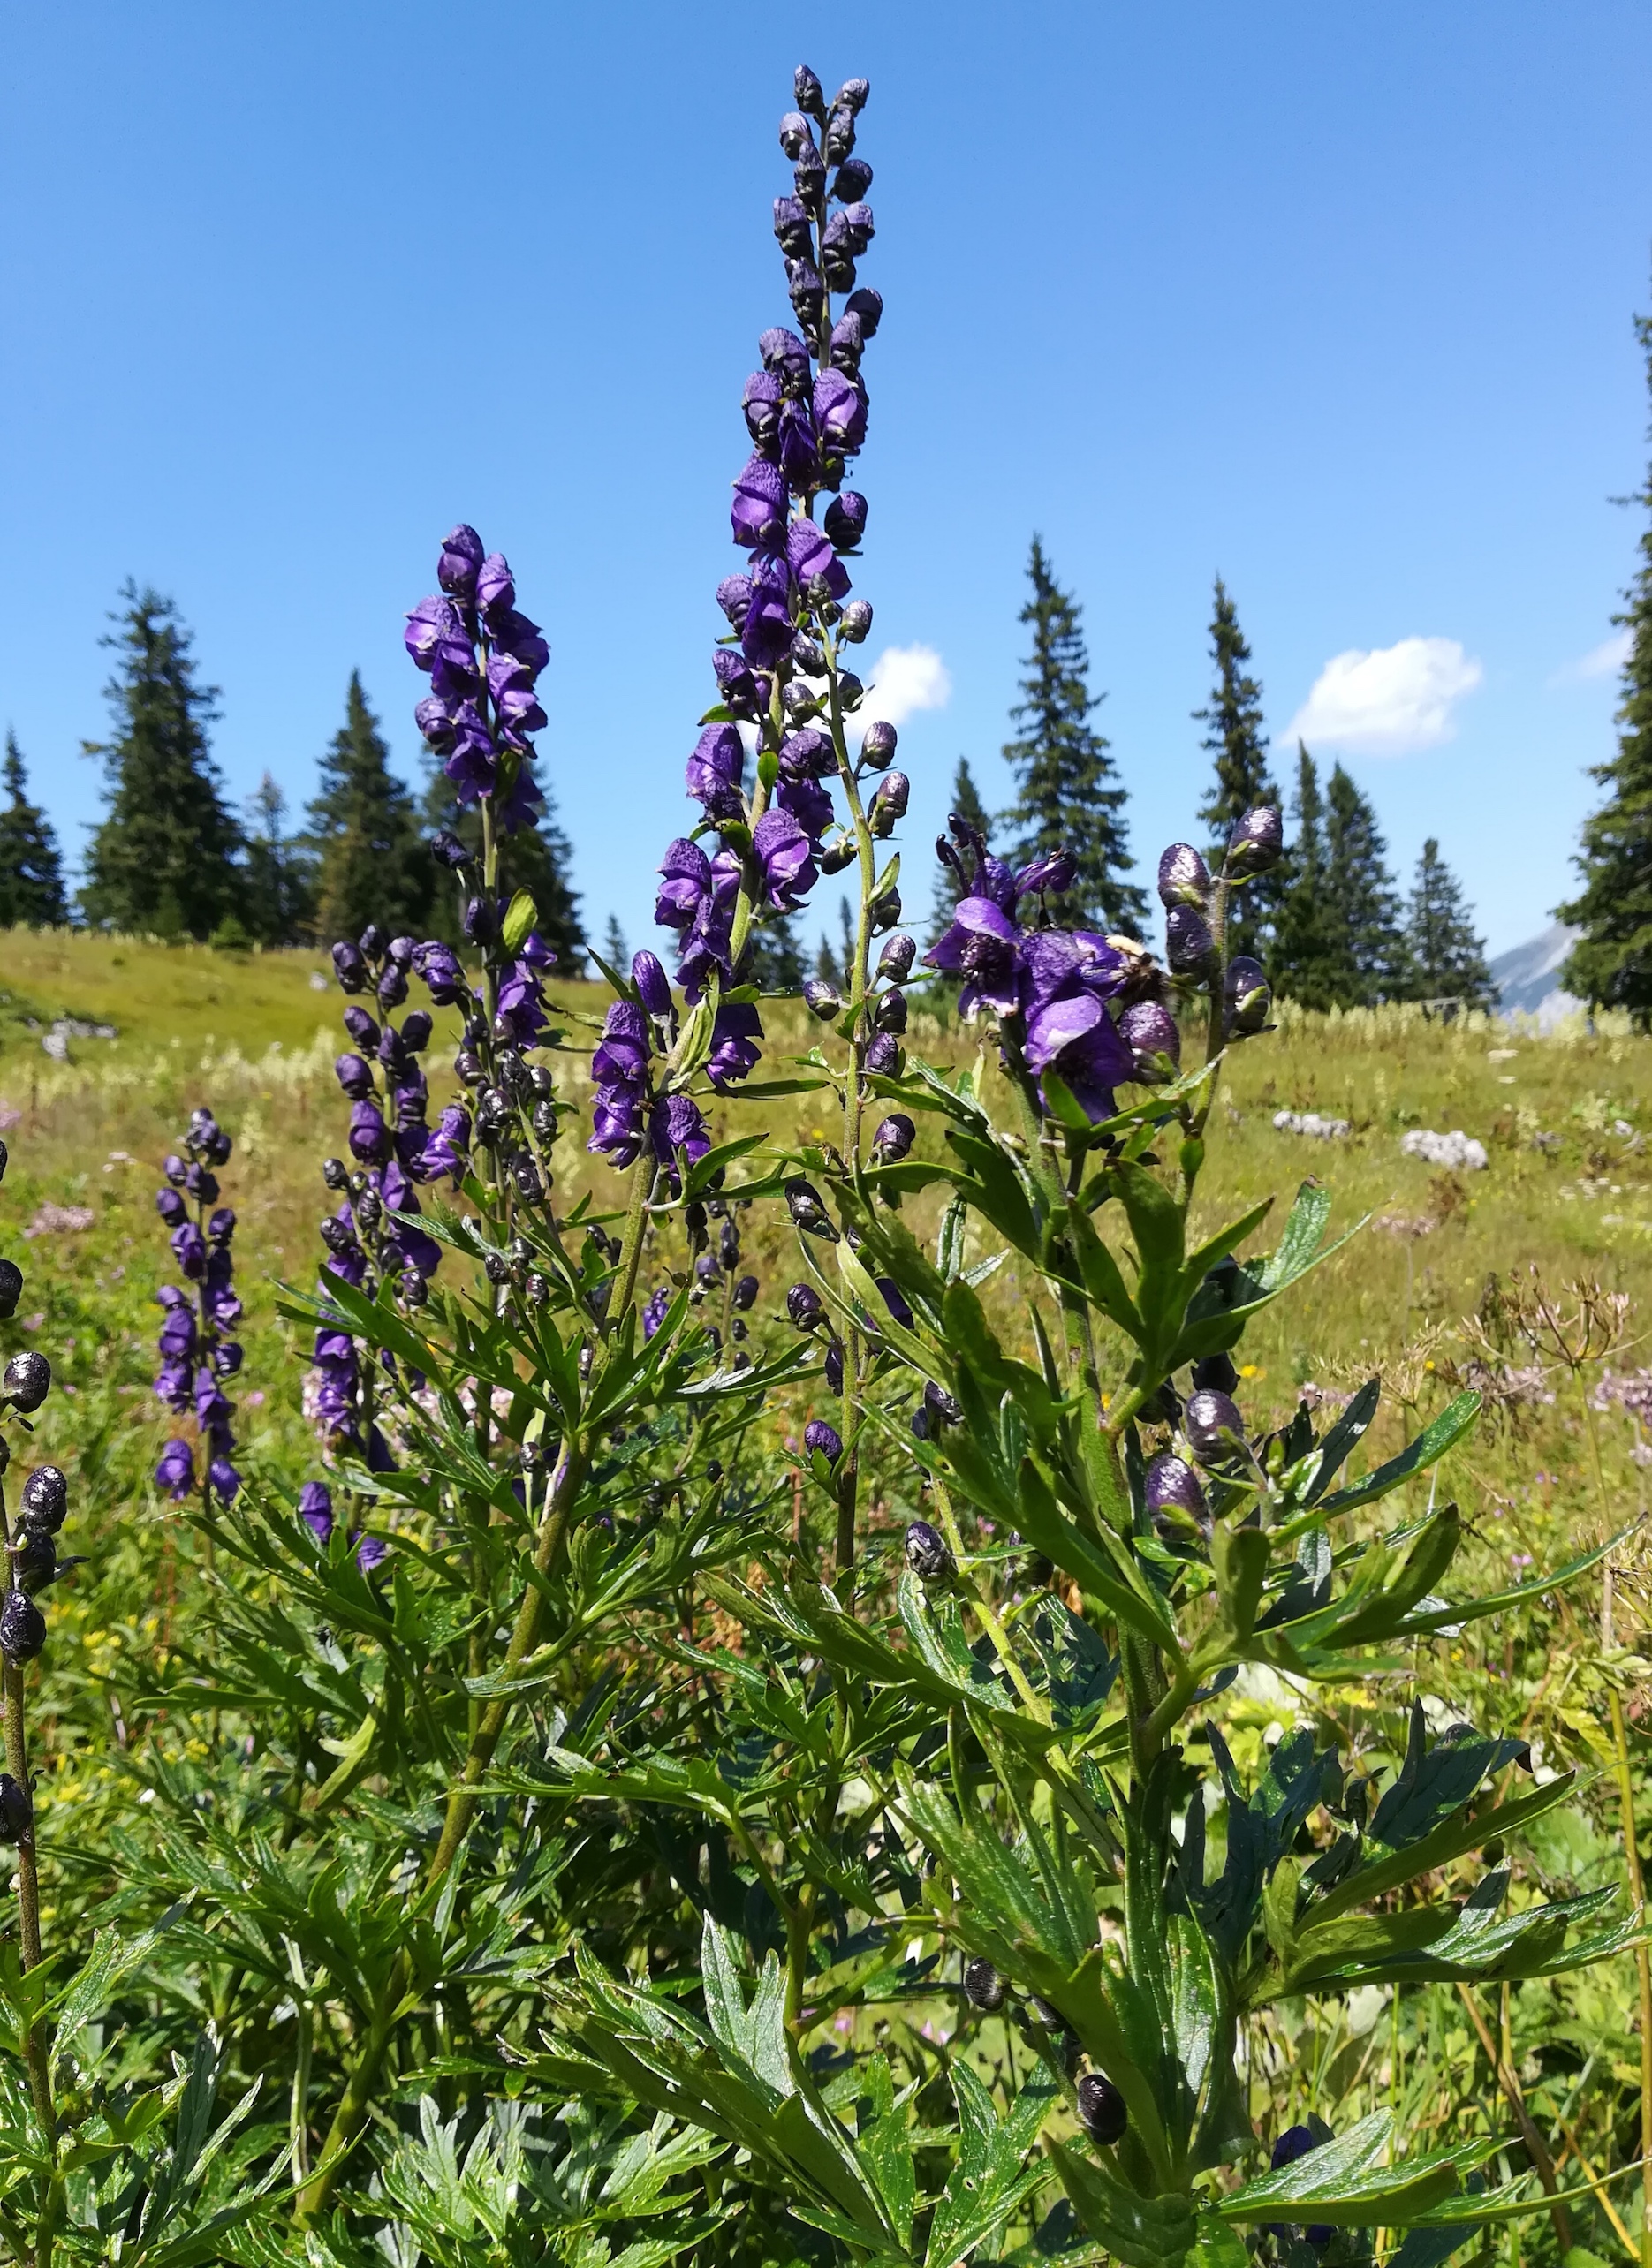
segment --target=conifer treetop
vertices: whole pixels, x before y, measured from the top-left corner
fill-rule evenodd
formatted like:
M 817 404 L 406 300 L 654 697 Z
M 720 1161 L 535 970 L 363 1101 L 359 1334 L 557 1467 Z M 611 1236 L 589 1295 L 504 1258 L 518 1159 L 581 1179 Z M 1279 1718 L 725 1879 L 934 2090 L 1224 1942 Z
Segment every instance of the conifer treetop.
M 1247 673 L 1252 654 L 1239 622 L 1234 602 L 1220 576 L 1216 577 L 1210 637 L 1216 677 L 1209 706 L 1193 714 L 1207 729 L 1201 745 L 1212 755 L 1215 776 L 1198 816 L 1212 829 L 1211 862 L 1214 866 L 1224 855 L 1231 828 L 1247 812 L 1259 805 L 1280 806 L 1282 797 L 1269 770 L 1259 681 Z M 1228 918 L 1233 949 L 1266 962 L 1287 881 L 1284 862 L 1250 884 Z
M 3 776 L 9 801 L 0 808 L 0 926 L 21 924 L 44 927 L 66 925 L 70 918 L 57 835 L 42 809 L 29 798 L 25 763 L 13 732 L 7 730 Z

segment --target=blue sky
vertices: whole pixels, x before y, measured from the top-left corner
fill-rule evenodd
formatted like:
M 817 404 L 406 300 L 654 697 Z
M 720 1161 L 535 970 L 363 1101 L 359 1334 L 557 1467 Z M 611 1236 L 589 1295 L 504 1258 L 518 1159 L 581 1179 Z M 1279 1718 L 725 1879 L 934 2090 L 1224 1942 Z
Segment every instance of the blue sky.
M 1611 752 L 1610 624 L 1640 523 L 1608 500 L 1643 481 L 1648 398 L 1630 318 L 1649 302 L 1652 11 L 1625 0 L 1438 5 L 884 5 L 876 11 L 385 4 L 18 7 L 4 11 L 0 217 L 7 347 L 0 363 L 0 700 L 72 855 L 97 810 L 103 617 L 128 574 L 176 596 L 223 699 L 215 751 L 238 799 L 269 768 L 301 804 L 357 666 L 409 775 L 419 762 L 400 616 L 432 584 L 436 540 L 460 516 L 505 552 L 553 646 L 542 750 L 593 925 L 616 910 L 634 945 L 648 933 L 653 863 L 684 819 L 680 768 L 707 693 L 730 482 L 745 456 L 738 397 L 759 329 L 787 315 L 768 207 L 789 179 L 774 136 L 795 61 L 874 83 L 861 131 L 879 235 L 861 269 L 888 305 L 868 367 L 873 427 L 860 472 L 872 518 L 856 586 L 877 610 L 868 653 L 909 705 L 902 732 L 919 873 L 961 752 L 999 799 L 1027 540 L 1035 527 L 1080 601 L 1141 861 L 1187 828 L 1206 775 L 1199 739 L 1212 576 L 1233 590 L 1276 734 L 1300 723 L 1372 794 L 1402 871 L 1433 832 L 1469 888 L 1494 951 L 1524 940 L 1566 891 L 1590 765 Z

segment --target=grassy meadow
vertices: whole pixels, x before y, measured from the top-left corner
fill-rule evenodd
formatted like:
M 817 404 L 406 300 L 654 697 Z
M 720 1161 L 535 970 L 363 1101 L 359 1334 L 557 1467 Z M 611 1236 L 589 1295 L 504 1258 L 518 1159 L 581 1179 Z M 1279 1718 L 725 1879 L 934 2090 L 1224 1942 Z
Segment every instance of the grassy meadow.
M 1284 1009 L 1278 1029 L 1235 1050 L 1222 1071 L 1201 1203 L 1206 1226 L 1317 1176 L 1334 1191 L 1336 1226 L 1368 1225 L 1245 1339 L 1242 1397 L 1252 1421 L 1288 1415 L 1303 1390 L 1337 1398 L 1380 1370 L 1388 1395 L 1365 1454 L 1388 1456 L 1465 1381 L 1488 1390 L 1485 1418 L 1443 1471 L 1471 1523 L 1475 1584 L 1497 1591 L 1636 1518 L 1647 1496 L 1635 1374 L 1652 1386 L 1652 1041 L 1615 1030 L 1536 1035 L 1480 1017 L 1443 1027 L 1409 1009 L 1312 1018 Z M 70 1546 L 90 1559 L 56 1610 L 45 1680 L 46 1846 L 117 1836 L 126 1718 L 149 1656 L 200 1637 L 211 1584 L 148 1477 L 171 1425 L 151 1395 L 155 1288 L 171 1275 L 153 1201 L 159 1164 L 195 1103 L 210 1103 L 237 1142 L 223 1189 L 238 1213 L 238 1283 L 247 1306 L 246 1367 L 235 1387 L 246 1470 L 292 1486 L 316 1468 L 299 1398 L 307 1349 L 277 1312 L 277 1286 L 313 1279 L 326 1198 L 318 1162 L 343 1146 L 348 1109 L 331 1075 L 340 1000 L 316 951 L 231 956 L 195 946 L 11 931 L 0 942 L 0 1117 L 10 1150 L 0 1248 L 23 1266 L 27 1289 L 3 1344 L 45 1350 L 62 1384 L 42 1415 L 39 1447 L 71 1472 Z M 1459 1715 L 1535 1740 L 1540 1771 L 1581 1765 L 1592 1778 L 1584 1799 L 1542 1822 L 1528 1855 L 1546 1888 L 1589 1887 L 1624 1877 L 1621 1820 L 1606 1723 L 1609 1686 L 1625 1699 L 1645 1833 L 1652 1703 L 1643 1551 L 1634 1539 L 1618 1554 L 1612 1647 L 1603 1647 L 1599 1578 L 1474 1627 L 1371 1687 L 1294 1696 L 1269 1672 L 1250 1675 L 1243 1719 L 1254 1752 L 1308 1706 L 1357 1749 L 1379 1737 L 1375 1718 L 1420 1689 L 1443 1724 Z M 1639 2065 L 1632 1960 L 1606 1970 L 1490 1996 L 1484 2010 L 1571 2184 L 1635 2158 Z M 1271 2017 L 1256 2044 L 1258 2087 L 1339 2057 L 1370 2096 L 1444 2128 L 1478 2091 L 1499 2122 L 1484 2042 L 1466 2004 L 1436 1992 L 1426 2022 L 1403 2021 L 1399 1994 L 1337 2011 L 1319 2030 Z M 714 1134 L 832 1135 L 819 1096 L 717 1106 Z M 778 1208 L 761 1208 L 744 1230 L 770 1329 L 794 1271 Z M 1621 2258 L 1637 2223 L 1637 2183 L 1575 2209 L 1579 2244 Z M 603 992 L 569 985 L 556 995 L 572 1013 L 557 1076 L 566 1095 L 588 1093 L 587 1047 Z M 1485 1170 L 1448 1170 L 1402 1152 L 1409 1130 L 1461 1130 L 1485 1145 Z M 908 1050 L 948 1065 L 974 1055 L 975 1035 L 914 1004 Z M 819 1037 L 797 1010 L 769 1015 L 768 1077 Z M 569 1133 L 560 1157 L 569 1184 L 617 1198 L 619 1181 Z M 1021 1289 L 1005 1266 L 985 1292 L 1004 1335 L 1030 1343 Z M 1275 1129 L 1281 1110 L 1348 1122 L 1329 1140 Z M 66 1062 L 41 1046 L 58 1020 L 116 1026 L 113 1038 L 68 1034 Z M 450 1090 L 441 1031 L 427 1059 L 436 1102 Z M 881 1513 L 890 1542 L 910 1510 L 891 1501 Z M 908 1202 L 914 1228 L 933 1223 L 929 1197 Z

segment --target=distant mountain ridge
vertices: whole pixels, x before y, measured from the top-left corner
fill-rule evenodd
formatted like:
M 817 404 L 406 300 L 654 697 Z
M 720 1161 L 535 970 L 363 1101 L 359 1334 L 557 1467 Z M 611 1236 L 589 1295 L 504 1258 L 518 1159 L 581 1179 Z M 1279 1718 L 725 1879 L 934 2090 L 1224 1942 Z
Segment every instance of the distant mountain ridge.
M 1503 1014 L 1521 1012 L 1535 1016 L 1544 1026 L 1580 1009 L 1584 1004 L 1561 988 L 1557 974 L 1580 932 L 1562 923 L 1554 923 L 1535 937 L 1493 959 L 1489 971 L 1497 988 L 1497 1007 Z

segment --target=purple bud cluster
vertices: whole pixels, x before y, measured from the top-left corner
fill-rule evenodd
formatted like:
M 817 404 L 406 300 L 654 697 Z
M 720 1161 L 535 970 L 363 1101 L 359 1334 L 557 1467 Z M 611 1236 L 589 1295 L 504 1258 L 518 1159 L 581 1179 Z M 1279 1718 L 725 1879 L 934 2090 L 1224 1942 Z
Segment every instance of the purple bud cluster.
M 155 1393 L 174 1415 L 193 1415 L 205 1455 L 200 1486 L 228 1503 L 240 1489 L 240 1476 L 234 1463 L 233 1409 L 222 1387 L 241 1367 L 244 1349 L 230 1334 L 244 1311 L 233 1286 L 234 1210 L 218 1204 L 221 1191 L 216 1171 L 231 1155 L 231 1143 L 208 1108 L 193 1112 L 179 1153 L 166 1157 L 163 1184 L 155 1193 L 155 1208 L 170 1231 L 171 1251 L 188 1289 L 165 1284 L 155 1296 L 163 1312 L 158 1340 L 161 1365 L 154 1381 Z M 155 1481 L 175 1500 L 182 1500 L 197 1484 L 195 1452 L 188 1440 L 178 1435 L 167 1442 L 155 1469 Z
M 822 872 L 837 871 L 852 854 L 847 838 L 827 843 L 835 814 L 827 783 L 839 770 L 839 719 L 862 698 L 859 680 L 829 663 L 824 639 L 837 647 L 866 638 L 872 609 L 851 599 L 847 566 L 866 530 L 866 498 L 842 487 L 849 462 L 864 443 L 868 410 L 860 363 L 883 314 L 879 294 L 857 284 L 856 265 L 874 238 L 869 165 L 853 153 L 868 84 L 850 79 L 829 104 L 815 74 L 804 67 L 793 80 L 797 108 L 781 121 L 780 142 L 793 168 L 792 193 L 776 200 L 775 222 L 797 329 L 770 328 L 758 340 L 761 367 L 746 379 L 741 402 L 753 453 L 734 483 L 731 529 L 746 563 L 717 586 L 717 603 L 731 628 L 712 655 L 717 700 L 686 762 L 686 793 L 701 806 L 701 833 L 723 836 L 715 853 L 689 838 L 672 842 L 663 862 L 655 919 L 679 934 L 678 976 L 689 1001 L 699 1000 L 714 975 L 726 987 L 737 980 L 732 940 L 739 897 L 782 915 L 798 911 Z M 713 1066 L 714 1085 L 739 1079 L 757 1062 L 762 1028 L 750 1010 Z M 763 784 L 754 799 L 744 788 L 748 738 L 756 741 Z M 890 730 L 863 759 L 876 769 L 887 765 L 895 743 Z M 830 730 L 816 724 L 831 707 Z M 815 502 L 830 499 L 817 523 Z
M 1172 976 L 1190 986 L 1211 986 L 1221 994 L 1221 1026 L 1227 1039 L 1244 1039 L 1266 1030 L 1273 996 L 1262 964 L 1248 955 L 1235 956 L 1224 965 L 1212 924 L 1212 908 L 1218 881 L 1225 890 L 1237 888 L 1276 865 L 1283 850 L 1283 823 L 1277 809 L 1260 805 L 1243 814 L 1231 828 L 1219 878 L 1213 878 L 1204 856 L 1188 843 L 1172 843 L 1160 858 L 1157 893 L 1166 911 L 1166 964 Z
M 1002 1034 L 1036 1081 L 1053 1070 L 1095 1124 L 1114 1114 L 1117 1085 L 1161 1076 L 1156 1056 L 1166 1056 L 1172 1070 L 1180 1047 L 1175 1024 L 1160 1002 L 1162 972 L 1131 942 L 1086 931 L 1063 931 L 1022 918 L 1025 905 L 1070 888 L 1074 871 L 1069 856 L 1058 851 L 1016 869 L 990 854 L 981 834 L 955 815 L 936 850 L 960 890 L 951 924 L 925 956 L 927 966 L 960 980 L 959 1009 L 967 1016 L 982 1005 L 996 1014 Z
M 475 530 L 461 523 L 443 541 L 436 566 L 440 590 L 411 610 L 405 642 L 415 666 L 431 678 L 431 692 L 414 707 L 415 721 L 464 805 L 491 798 L 496 819 L 506 833 L 536 824 L 542 798 L 532 774 L 532 736 L 548 722 L 536 692 L 537 680 L 549 656 L 541 628 L 517 609 L 513 577 L 503 554 L 486 554 Z
M 634 1161 L 647 1143 L 657 1160 L 676 1181 L 678 1153 L 693 1163 L 705 1155 L 711 1146 L 702 1112 L 690 1094 L 655 1092 L 648 1071 L 658 1041 L 668 1041 L 677 1024 L 670 988 L 657 956 L 642 951 L 633 958 L 632 976 L 635 997 L 618 998 L 610 1006 L 592 1058 L 591 1072 L 595 1092 L 588 1149 L 624 1168 Z M 741 1046 L 739 1007 L 721 1009 L 713 1028 L 713 1066 L 719 1050 Z M 725 1032 L 724 1017 L 737 1019 Z

